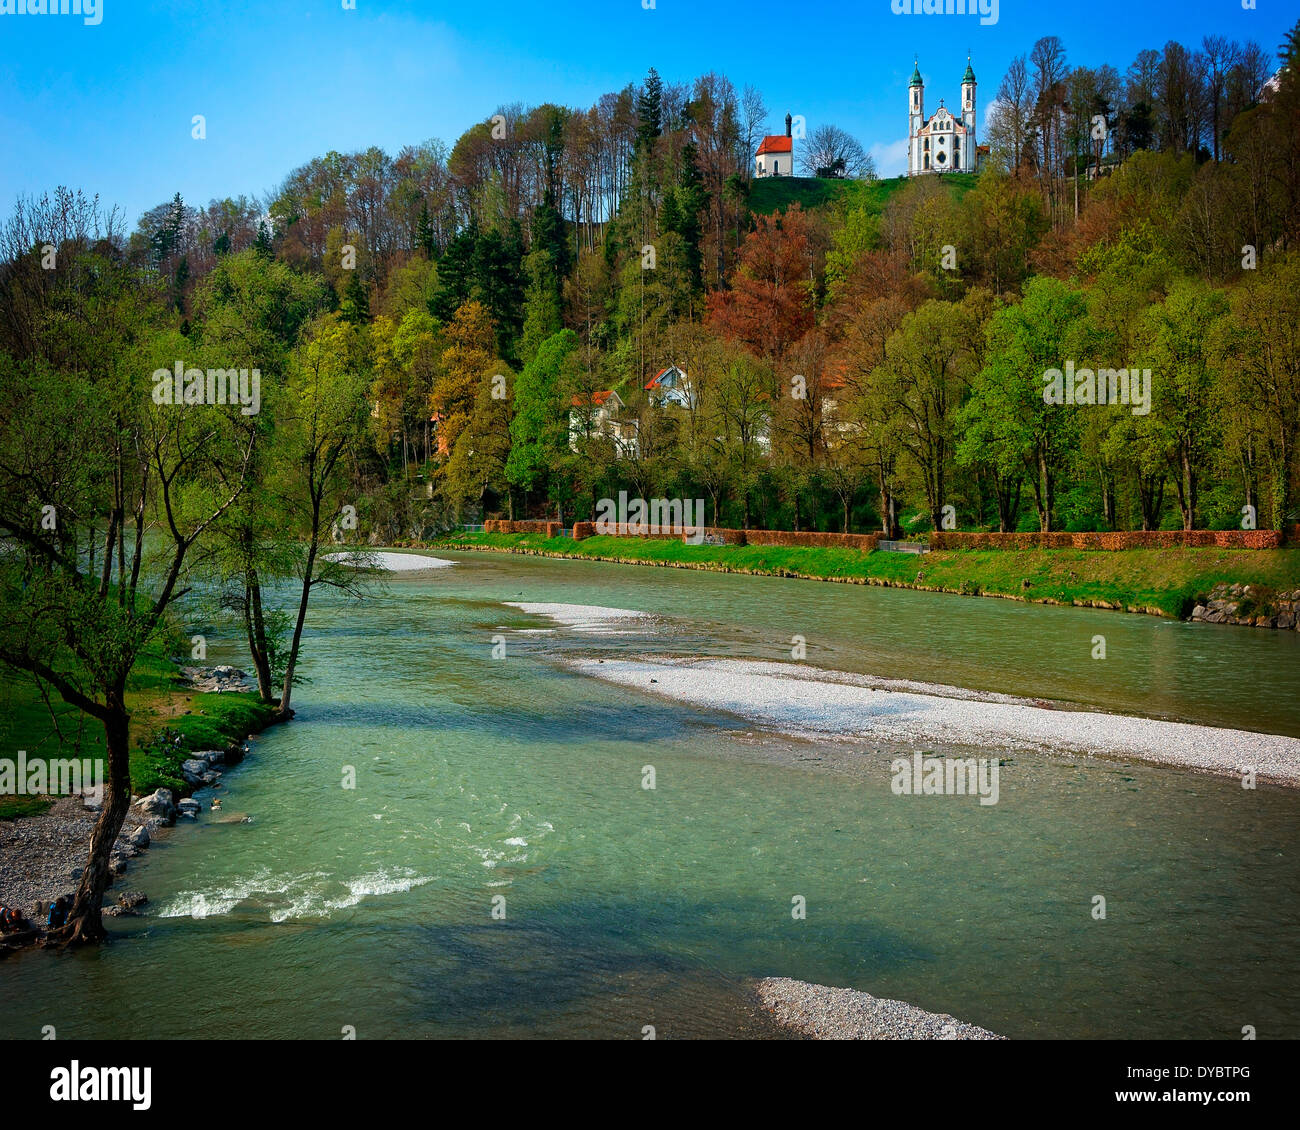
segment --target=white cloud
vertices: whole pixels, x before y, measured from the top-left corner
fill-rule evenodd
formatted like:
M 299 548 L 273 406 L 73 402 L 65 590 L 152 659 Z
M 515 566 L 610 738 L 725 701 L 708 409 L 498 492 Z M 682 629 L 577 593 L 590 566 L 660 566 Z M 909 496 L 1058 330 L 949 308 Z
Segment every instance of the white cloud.
M 885 178 L 904 175 L 907 170 L 908 138 L 905 137 L 899 140 L 887 143 L 877 143 L 871 146 L 870 153 L 876 165 L 877 173 L 880 177 Z

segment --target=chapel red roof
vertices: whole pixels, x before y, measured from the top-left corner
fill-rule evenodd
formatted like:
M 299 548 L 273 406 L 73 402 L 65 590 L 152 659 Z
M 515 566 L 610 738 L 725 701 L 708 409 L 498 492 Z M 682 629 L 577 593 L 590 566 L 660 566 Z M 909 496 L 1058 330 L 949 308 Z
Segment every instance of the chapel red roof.
M 770 135 L 764 137 L 757 151 L 757 155 L 762 155 L 766 153 L 792 153 L 792 138 L 785 135 Z

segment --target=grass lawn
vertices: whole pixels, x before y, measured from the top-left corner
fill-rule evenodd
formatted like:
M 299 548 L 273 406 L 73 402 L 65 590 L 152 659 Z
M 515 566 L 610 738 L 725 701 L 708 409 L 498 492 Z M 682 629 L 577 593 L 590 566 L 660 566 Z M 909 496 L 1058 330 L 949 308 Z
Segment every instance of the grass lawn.
M 183 793 L 187 789 L 179 773 L 179 764 L 195 750 L 225 747 L 267 726 L 273 709 L 260 703 L 255 694 L 196 694 L 179 685 L 177 672 L 160 642 L 141 657 L 128 686 L 128 706 L 131 712 L 131 775 L 133 792 L 140 794 L 165 786 Z M 0 756 L 14 758 L 19 750 L 25 750 L 28 762 L 60 758 L 104 759 L 105 745 L 102 724 L 65 703 L 51 690 L 48 706 L 31 679 L 7 672 L 0 680 Z M 51 802 L 41 797 L 0 797 L 0 819 L 13 819 L 42 812 Z M 150 741 L 164 730 L 181 736 L 180 745 Z
M 1107 606 L 1186 618 L 1197 600 L 1219 583 L 1247 583 L 1267 589 L 1300 589 L 1300 548 L 1252 551 L 1210 548 L 1109 551 L 1067 550 L 952 550 L 917 555 L 816 547 L 690 546 L 677 540 L 594 537 L 580 541 L 536 535 L 464 533 L 436 543 L 447 548 L 512 550 L 581 558 L 890 585 L 958 593 L 1006 596 L 1031 601 Z
M 869 212 L 879 214 L 883 211 L 890 197 L 907 183 L 908 177 L 899 177 L 870 181 L 792 177 L 770 177 L 752 180 L 747 206 L 752 213 L 767 214 L 788 208 L 791 203 L 798 202 L 806 211 L 840 201 L 850 210 L 864 208 Z M 975 174 L 943 174 L 942 181 L 958 200 L 976 184 Z

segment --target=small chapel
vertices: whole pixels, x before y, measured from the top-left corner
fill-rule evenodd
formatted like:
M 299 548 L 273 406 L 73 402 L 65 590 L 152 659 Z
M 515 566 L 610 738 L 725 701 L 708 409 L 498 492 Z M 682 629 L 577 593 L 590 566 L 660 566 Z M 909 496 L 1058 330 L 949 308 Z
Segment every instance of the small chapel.
M 792 128 L 793 118 L 788 112 L 785 119 L 785 134 L 764 136 L 758 148 L 755 159 L 755 176 L 760 178 L 771 176 L 794 176 L 794 162 Z

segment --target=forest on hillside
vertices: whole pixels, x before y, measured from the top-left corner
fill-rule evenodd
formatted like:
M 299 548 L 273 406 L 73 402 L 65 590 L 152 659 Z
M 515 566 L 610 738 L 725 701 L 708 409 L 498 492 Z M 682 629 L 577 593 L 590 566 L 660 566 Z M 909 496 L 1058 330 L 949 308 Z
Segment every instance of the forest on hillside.
M 785 207 L 761 210 L 752 154 L 772 117 L 759 92 L 712 73 L 680 85 L 649 75 L 587 108 L 500 106 L 454 142 L 322 156 L 291 172 L 268 200 L 230 196 L 196 209 L 177 196 L 144 214 L 133 230 L 86 185 L 19 202 L 0 233 L 0 373 L 7 401 L 35 423 L 53 417 L 40 398 L 57 395 L 108 454 L 87 467 L 73 511 L 82 529 L 120 534 L 132 512 L 159 521 L 148 454 L 133 437 L 145 434 L 157 368 L 258 369 L 262 406 L 248 437 L 264 497 L 242 531 L 248 539 L 303 538 L 333 526 L 386 542 L 492 516 L 586 519 L 603 496 L 705 497 L 713 524 L 914 534 L 937 527 L 947 506 L 964 529 L 1146 529 L 1238 526 L 1248 508 L 1262 527 L 1294 522 L 1300 394 L 1300 24 L 1276 50 L 1214 38 L 1141 52 L 1126 68 L 1072 66 L 1059 39 L 1043 37 L 998 80 L 986 131 L 990 154 L 978 177 L 928 176 L 829 194 L 819 181 L 791 181 Z M 1150 408 L 1044 401 L 1044 372 L 1070 368 L 1151 370 Z M 52 487 L 27 473 L 26 428 L 8 433 L 2 463 L 13 528 L 39 512 Z M 861 144 L 829 125 L 809 135 L 805 165 L 830 166 L 838 153 L 869 180 Z M 689 375 L 689 402 L 667 405 L 644 386 L 667 365 Z M 319 480 L 300 504 L 284 501 L 304 449 L 317 452 Z M 612 422 L 599 407 L 611 389 L 621 405 Z M 329 418 L 303 448 L 303 420 Z M 89 404 L 113 406 L 100 421 L 84 421 Z

